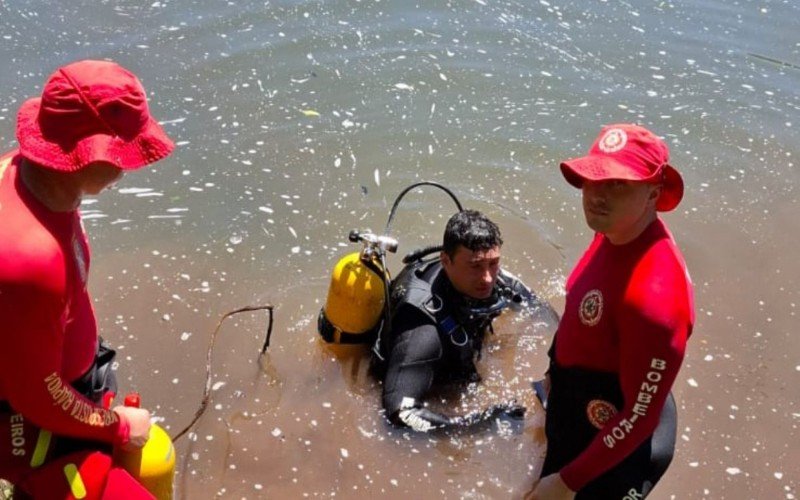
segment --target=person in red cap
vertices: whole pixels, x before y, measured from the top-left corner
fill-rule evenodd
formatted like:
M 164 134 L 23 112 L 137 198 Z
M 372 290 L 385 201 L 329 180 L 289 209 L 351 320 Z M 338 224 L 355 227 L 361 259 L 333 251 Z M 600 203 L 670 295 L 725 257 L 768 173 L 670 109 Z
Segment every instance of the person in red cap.
M 680 250 L 658 212 L 675 209 L 683 196 L 683 182 L 679 173 L 668 163 L 669 155 L 667 145 L 646 128 L 629 124 L 606 125 L 586 156 L 562 162 L 560 168 L 568 183 L 582 190 L 584 216 L 595 237 L 568 278 L 565 310 L 549 353 L 550 365 L 547 378 L 546 419 L 547 452 L 540 479 L 528 497 L 539 499 L 633 499 L 645 497 L 667 468 L 673 454 L 676 429 L 675 404 L 670 391 L 681 364 L 694 321 L 693 288 Z
M 108 409 L 116 385 L 110 367 L 114 353 L 99 341 L 95 317 L 87 289 L 90 252 L 78 209 L 84 195 L 95 195 L 122 177 L 124 172 L 134 170 L 168 156 L 175 146 L 150 114 L 143 87 L 134 74 L 112 62 L 85 60 L 61 67 L 48 79 L 41 97 L 28 100 L 19 109 L 16 132 L 19 148 L 0 157 L 0 320 L 0 433 L 0 477 L 15 483 L 15 494 L 44 498 L 110 498 L 124 490 L 126 498 L 153 498 L 128 473 L 113 466 L 110 452 L 113 445 L 135 451 L 147 441 L 150 424 L 148 410 L 118 406 Z

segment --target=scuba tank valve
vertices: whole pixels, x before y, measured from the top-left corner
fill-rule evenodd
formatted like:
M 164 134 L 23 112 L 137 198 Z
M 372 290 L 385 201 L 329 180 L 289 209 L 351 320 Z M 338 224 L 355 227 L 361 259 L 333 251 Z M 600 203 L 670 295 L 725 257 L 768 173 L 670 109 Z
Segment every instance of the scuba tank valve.
M 347 238 L 352 242 L 364 241 L 364 251 L 372 252 L 375 249 L 381 249 L 384 253 L 387 251 L 392 253 L 396 253 L 399 244 L 397 240 L 389 236 L 372 234 L 367 232 L 361 233 L 356 230 L 351 230 Z
M 151 424 L 148 441 L 141 449 L 134 451 L 126 451 L 119 448 L 113 448 L 113 460 L 115 464 L 123 468 L 159 500 L 171 500 L 173 496 L 173 483 L 175 467 L 175 451 L 171 440 L 165 430 L 156 424 Z M 141 399 L 138 393 L 131 393 L 125 396 L 124 405 L 139 408 Z

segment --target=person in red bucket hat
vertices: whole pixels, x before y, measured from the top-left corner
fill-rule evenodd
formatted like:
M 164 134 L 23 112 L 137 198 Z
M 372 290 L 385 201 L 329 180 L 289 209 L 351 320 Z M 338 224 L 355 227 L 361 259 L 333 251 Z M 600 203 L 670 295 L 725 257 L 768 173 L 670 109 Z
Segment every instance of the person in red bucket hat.
M 41 96 L 27 100 L 19 110 L 16 129 L 19 148 L 0 157 L 0 319 L 0 430 L 7 438 L 0 441 L 0 477 L 15 483 L 15 493 L 40 498 L 102 498 L 106 488 L 129 491 L 128 498 L 153 498 L 131 476 L 111 463 L 111 446 L 133 451 L 143 446 L 149 436 L 149 411 L 121 406 L 109 408 L 117 385 L 110 367 L 115 354 L 99 337 L 87 285 L 90 248 L 77 210 L 84 195 L 97 194 L 128 172 L 167 157 L 175 146 L 150 114 L 143 86 L 134 74 L 114 62 L 86 60 L 62 66 L 49 77 Z
M 582 190 L 583 210 L 588 225 L 596 234 L 566 281 L 566 307 L 549 352 L 550 364 L 545 381 L 545 394 L 547 451 L 540 478 L 527 498 L 546 499 L 569 499 L 642 498 L 648 495 L 671 461 L 675 445 L 676 409 L 670 390 L 681 365 L 694 322 L 693 290 L 683 257 L 665 223 L 657 212 L 675 209 L 684 194 L 682 176 L 670 165 L 667 145 L 647 129 L 630 123 L 605 126 L 587 155 L 562 162 L 560 168 L 568 183 Z

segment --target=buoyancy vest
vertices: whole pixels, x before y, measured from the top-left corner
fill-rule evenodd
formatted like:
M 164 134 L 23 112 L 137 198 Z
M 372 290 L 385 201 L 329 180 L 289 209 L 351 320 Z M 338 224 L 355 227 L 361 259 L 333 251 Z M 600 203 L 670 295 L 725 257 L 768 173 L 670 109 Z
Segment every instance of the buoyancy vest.
M 526 293 L 530 293 L 524 285 L 508 273 L 500 272 L 490 299 L 480 300 L 469 299 L 455 290 L 445 273 L 439 258 L 411 262 L 392 280 L 390 291 L 391 316 L 394 322 L 412 309 L 427 317 L 436 326 L 445 356 L 454 360 L 468 374 L 474 371 L 473 358 L 480 353 L 486 330 L 491 327 L 491 322 L 506 307 L 514 302 L 521 302 Z M 384 342 L 382 348 L 386 349 L 391 342 Z

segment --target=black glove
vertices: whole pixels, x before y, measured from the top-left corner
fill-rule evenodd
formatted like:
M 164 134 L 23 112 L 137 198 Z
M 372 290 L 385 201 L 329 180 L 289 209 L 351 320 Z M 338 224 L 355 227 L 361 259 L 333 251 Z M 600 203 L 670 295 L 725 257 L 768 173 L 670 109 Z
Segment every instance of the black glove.
M 519 419 L 523 418 L 526 411 L 525 407 L 513 400 L 508 402 L 493 405 L 482 411 L 478 411 L 472 412 L 464 416 L 455 417 L 450 420 L 455 424 L 461 426 L 470 426 L 504 415 L 515 419 Z
M 493 405 L 482 411 L 475 411 L 463 416 L 449 417 L 436 413 L 425 408 L 416 407 L 399 410 L 391 419 L 394 423 L 406 426 L 418 432 L 427 432 L 434 429 L 439 429 L 451 426 L 467 427 L 505 415 L 514 419 L 522 419 L 526 411 L 525 407 L 513 400 L 507 402 Z
M 396 423 L 407 426 L 412 429 L 419 432 L 426 432 L 435 429 L 443 428 L 452 424 L 453 420 L 443 415 L 431 411 L 425 408 L 413 407 L 414 408 L 400 409 L 392 420 Z
M 516 400 L 513 400 L 508 402 L 500 404 L 495 406 L 499 410 L 501 414 L 504 414 L 511 418 L 516 419 L 523 419 L 526 412 L 526 407 L 517 403 Z

